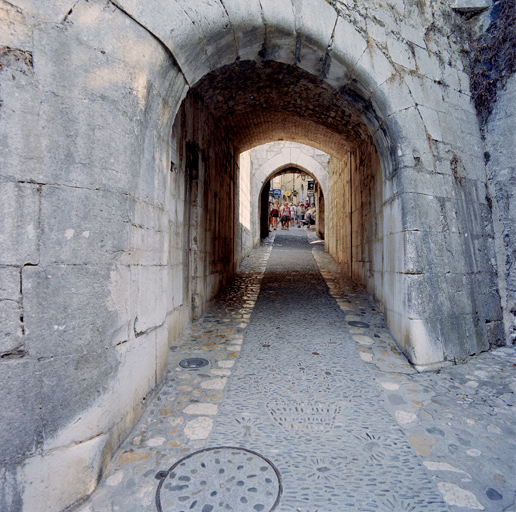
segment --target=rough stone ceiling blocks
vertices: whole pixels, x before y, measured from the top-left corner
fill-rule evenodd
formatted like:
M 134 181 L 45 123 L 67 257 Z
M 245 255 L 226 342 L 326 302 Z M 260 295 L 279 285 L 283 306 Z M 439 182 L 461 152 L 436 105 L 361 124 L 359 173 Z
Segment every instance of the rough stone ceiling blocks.
M 363 122 L 363 109 L 369 109 L 374 119 L 371 106 L 350 91 L 338 91 L 316 77 L 298 68 L 267 60 L 260 65 L 253 61 L 245 61 L 226 66 L 207 75 L 195 85 L 195 91 L 200 94 L 208 108 L 234 139 L 236 146 L 243 151 L 260 144 L 281 138 L 312 145 L 336 156 L 342 155 L 360 144 L 370 136 Z

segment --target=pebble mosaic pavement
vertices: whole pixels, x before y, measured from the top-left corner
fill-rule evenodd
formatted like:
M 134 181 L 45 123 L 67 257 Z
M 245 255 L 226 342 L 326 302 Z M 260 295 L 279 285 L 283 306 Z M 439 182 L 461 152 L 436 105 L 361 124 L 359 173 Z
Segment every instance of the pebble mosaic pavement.
M 211 305 L 204 317 L 181 335 L 170 349 L 167 378 L 146 413 L 119 451 L 96 491 L 78 510 L 82 512 L 156 512 L 156 492 L 161 485 L 158 504 L 163 512 L 233 510 L 237 512 L 268 511 L 281 490 L 277 511 L 311 512 L 352 511 L 374 512 L 469 511 L 516 512 L 516 347 L 500 348 L 470 359 L 464 364 L 444 367 L 436 372 L 418 373 L 398 350 L 385 325 L 382 313 L 366 293 L 349 281 L 312 232 L 298 228 L 287 232 L 274 232 L 244 263 L 232 284 Z M 180 368 L 179 361 L 191 357 L 207 358 L 209 366 L 195 370 Z M 353 327 L 349 322 L 364 321 L 370 327 Z M 280 473 L 281 483 L 274 479 L 274 467 Z M 162 470 L 161 481 L 155 477 Z

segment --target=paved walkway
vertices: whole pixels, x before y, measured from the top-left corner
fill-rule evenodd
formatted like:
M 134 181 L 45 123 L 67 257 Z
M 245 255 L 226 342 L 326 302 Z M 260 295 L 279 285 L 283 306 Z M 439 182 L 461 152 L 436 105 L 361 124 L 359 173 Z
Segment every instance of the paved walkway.
M 502 348 L 471 359 L 467 364 L 447 367 L 436 373 L 417 373 L 397 349 L 383 322 L 383 316 L 368 296 L 345 278 L 340 267 L 324 252 L 323 244 L 303 228 L 277 232 L 247 260 L 232 286 L 214 301 L 208 312 L 171 347 L 168 375 L 165 384 L 149 409 L 115 458 L 109 472 L 80 512 L 213 511 L 259 512 L 268 510 L 305 512 L 358 511 L 400 512 L 481 510 L 516 512 L 515 500 L 516 486 L 516 348 Z M 186 358 L 207 359 L 208 365 L 199 369 L 183 369 L 178 363 Z

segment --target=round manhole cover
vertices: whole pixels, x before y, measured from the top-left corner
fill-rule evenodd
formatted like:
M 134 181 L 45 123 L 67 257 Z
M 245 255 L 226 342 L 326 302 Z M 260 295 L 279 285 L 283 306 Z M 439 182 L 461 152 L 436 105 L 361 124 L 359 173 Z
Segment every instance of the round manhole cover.
M 179 364 L 182 368 L 191 369 L 195 369 L 204 367 L 208 365 L 209 361 L 203 358 L 188 358 L 180 361 Z
M 268 512 L 274 510 L 278 504 L 282 489 L 279 471 L 271 462 L 255 452 L 241 448 L 231 447 L 220 447 L 201 450 L 187 456 L 175 463 L 169 470 L 158 473 L 156 477 L 160 479 L 156 495 L 156 505 L 159 512 L 210 512 L 220 510 L 244 512 Z
M 371 326 L 368 323 L 360 321 L 349 321 L 348 324 L 353 327 L 364 328 L 368 328 Z

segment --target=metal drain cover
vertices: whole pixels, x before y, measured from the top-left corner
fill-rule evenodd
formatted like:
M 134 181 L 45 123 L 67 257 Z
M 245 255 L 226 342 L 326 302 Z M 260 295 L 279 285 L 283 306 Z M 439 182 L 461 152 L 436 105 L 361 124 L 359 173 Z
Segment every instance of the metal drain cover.
M 188 358 L 180 361 L 179 364 L 182 368 L 193 369 L 201 368 L 207 366 L 209 363 L 209 361 L 203 358 Z
M 159 512 L 209 512 L 221 510 L 240 512 L 271 512 L 278 505 L 282 490 L 280 475 L 274 464 L 254 451 L 235 447 L 218 447 L 197 451 L 176 462 L 169 470 L 160 472 L 156 476 L 160 481 L 156 495 L 156 505 Z
M 368 328 L 371 326 L 368 323 L 360 321 L 349 321 L 348 324 L 353 327 L 364 328 Z

